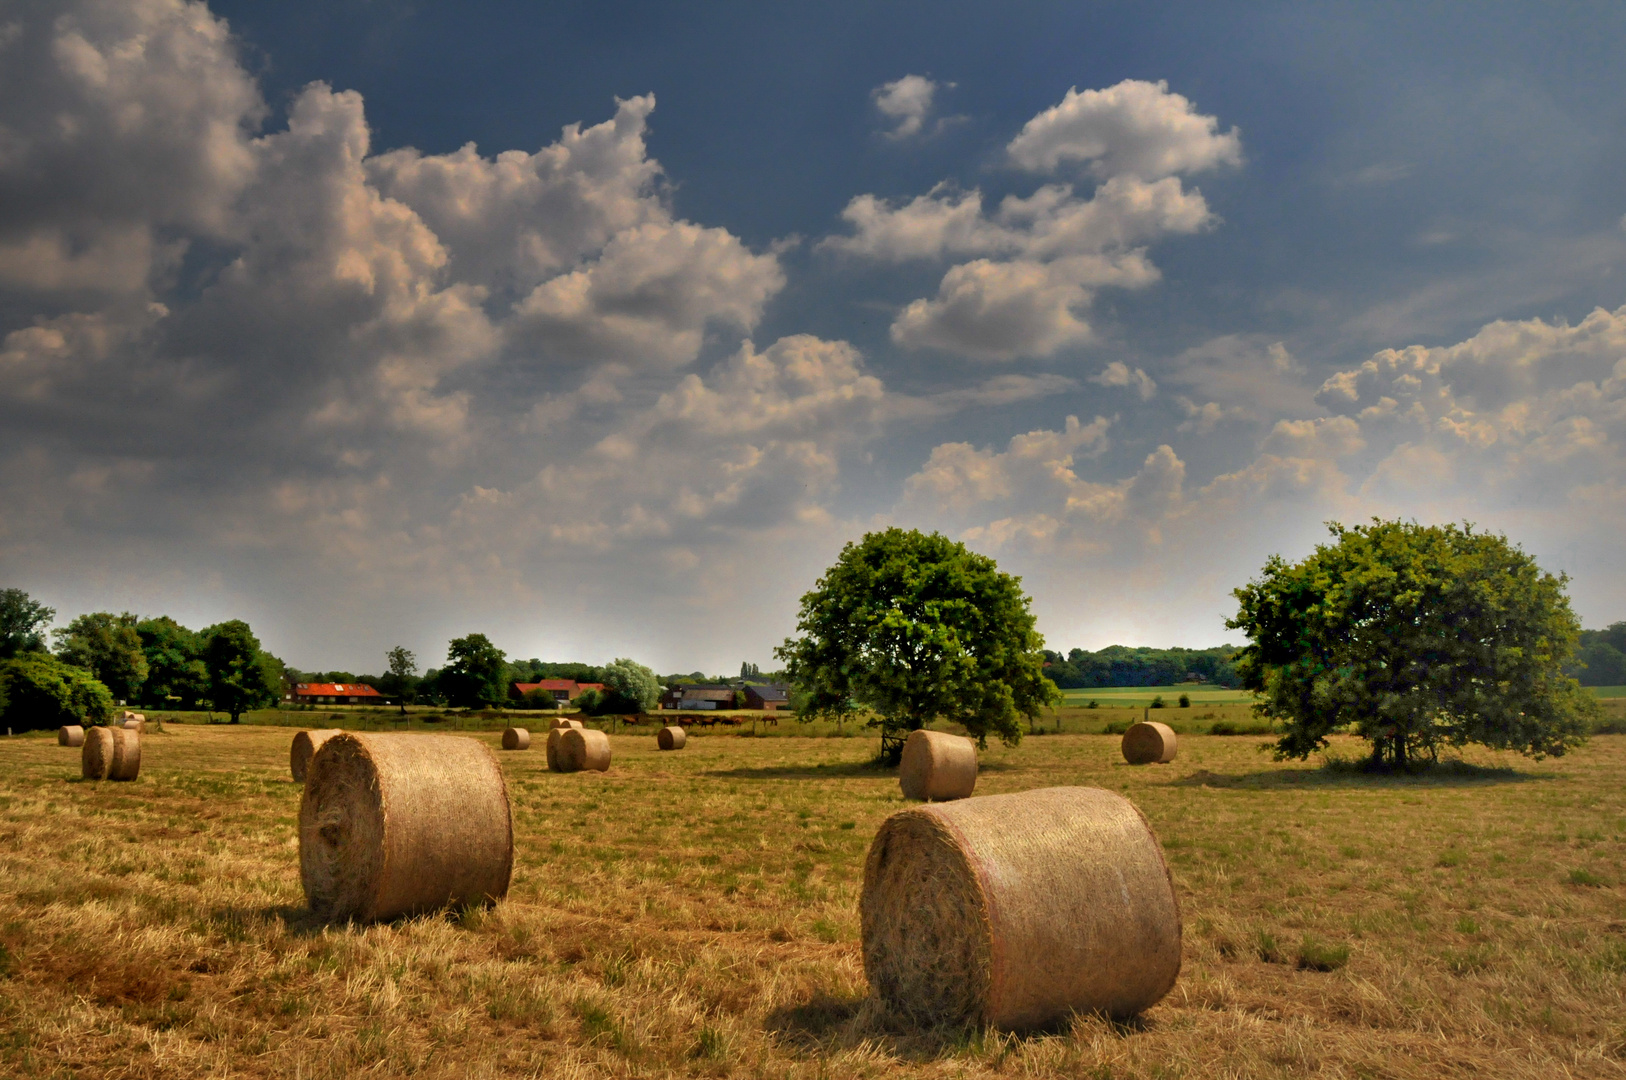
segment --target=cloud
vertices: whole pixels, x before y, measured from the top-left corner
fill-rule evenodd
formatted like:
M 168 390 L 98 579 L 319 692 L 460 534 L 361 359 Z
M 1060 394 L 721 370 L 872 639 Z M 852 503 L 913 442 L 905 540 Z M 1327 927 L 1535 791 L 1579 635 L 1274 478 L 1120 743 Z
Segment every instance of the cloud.
M 920 134 L 932 112 L 938 90 L 953 89 L 954 83 L 940 83 L 923 76 L 911 74 L 884 84 L 871 91 L 871 97 L 877 110 L 893 126 L 882 134 L 892 140 L 903 140 Z M 940 120 L 937 127 L 941 127 L 944 121 Z
M 1216 117 L 1197 114 L 1194 104 L 1180 94 L 1170 92 L 1166 81 L 1151 82 L 1129 79 L 1102 90 L 1069 90 L 1060 103 L 1035 115 L 1005 149 L 1011 163 L 1033 172 L 1053 172 L 1066 163 L 1080 163 L 1099 178 L 1133 175 L 1147 180 L 1241 163 L 1241 139 L 1236 127 L 1221 134 Z
M 841 213 L 851 232 L 822 239 L 816 249 L 844 256 L 886 262 L 969 259 L 946 270 L 935 297 L 915 299 L 900 310 L 891 328 L 892 341 L 907 349 L 928 348 L 986 361 L 1049 355 L 1093 337 L 1086 315 L 1099 287 L 1142 288 L 1159 279 L 1144 246 L 1163 237 L 1200 232 L 1215 220 L 1200 192 L 1185 189 L 1173 175 L 1145 175 L 1127 167 L 1108 176 L 1103 165 L 1100 182 L 1085 196 L 1069 184 L 1045 184 L 1027 196 L 1008 195 L 989 211 L 979 190 L 961 191 L 946 182 L 908 201 L 890 201 L 867 193 L 853 198 Z M 1205 153 L 1188 138 L 1177 148 L 1168 134 L 1214 121 L 1190 113 L 1190 103 L 1160 85 L 1127 83 L 1103 92 L 1123 115 L 1107 125 L 1096 98 L 1089 107 L 1097 127 L 1115 132 L 1111 162 L 1160 156 L 1188 171 L 1239 158 L 1213 149 Z M 1049 130 L 1051 110 L 1031 120 L 1026 130 Z M 1149 87 L 1166 100 L 1154 107 L 1136 87 Z M 1135 150 L 1127 140 L 1138 122 L 1146 127 Z M 1077 111 L 1075 92 L 1058 109 Z M 1235 131 L 1217 139 L 1227 147 L 1236 143 Z M 1189 123 L 1169 119 L 1175 113 L 1188 116 Z
M 1133 387 L 1142 400 L 1149 400 L 1156 394 L 1157 386 L 1152 378 L 1139 368 L 1130 368 L 1121 361 L 1113 361 L 1096 376 L 1091 377 L 1090 381 L 1106 387 Z

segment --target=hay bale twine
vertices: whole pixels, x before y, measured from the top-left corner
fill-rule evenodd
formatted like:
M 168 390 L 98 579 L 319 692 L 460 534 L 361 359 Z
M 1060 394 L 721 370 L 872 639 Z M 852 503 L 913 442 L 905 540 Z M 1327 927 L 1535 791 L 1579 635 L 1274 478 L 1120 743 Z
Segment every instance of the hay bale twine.
M 561 730 L 561 736 L 556 754 L 560 772 L 593 771 L 607 771 L 611 758 L 611 751 L 608 735 L 596 729 L 570 728 Z
M 85 741 L 85 729 L 79 725 L 66 725 L 59 728 L 59 746 L 72 747 L 81 747 Z
M 935 801 L 965 798 L 972 795 L 977 777 L 976 746 L 970 739 L 945 733 L 920 729 L 910 734 L 904 745 L 899 772 L 900 786 L 905 799 Z
M 662 751 L 683 749 L 686 744 L 686 731 L 680 726 L 673 725 L 662 727 L 657 733 L 657 748 Z
M 1133 765 L 1171 762 L 1177 755 L 1177 736 L 1169 726 L 1159 722 L 1138 722 L 1128 728 L 1122 739 L 1121 750 L 1126 761 Z
M 299 783 L 305 782 L 310 763 L 316 751 L 329 739 L 342 733 L 342 729 L 301 730 L 293 738 L 290 749 L 290 769 L 293 780 Z
M 326 740 L 311 761 L 300 809 L 300 866 L 305 893 L 313 913 L 326 920 L 378 921 L 460 905 L 480 904 L 503 898 L 509 887 L 513 858 L 512 821 L 505 781 L 494 754 L 481 741 L 457 736 L 343 732 Z
M 1158 842 L 1137 807 L 1116 794 L 1095 788 L 1065 787 L 975 798 L 905 809 L 884 820 L 868 852 L 860 905 L 864 967 L 873 992 L 896 1013 L 920 1025 L 989 1024 L 1014 1031 L 1042 1027 L 1079 1012 L 1127 1018 L 1156 1003 L 1173 987 L 1181 964 L 1181 917 L 1170 875 Z
M 528 729 L 516 727 L 508 727 L 502 734 L 501 745 L 504 750 L 528 750 L 531 740 L 531 734 Z
M 135 731 L 113 726 L 95 726 L 84 733 L 81 758 L 82 775 L 85 779 L 127 781 L 136 779 L 139 773 L 141 759 L 140 734 Z

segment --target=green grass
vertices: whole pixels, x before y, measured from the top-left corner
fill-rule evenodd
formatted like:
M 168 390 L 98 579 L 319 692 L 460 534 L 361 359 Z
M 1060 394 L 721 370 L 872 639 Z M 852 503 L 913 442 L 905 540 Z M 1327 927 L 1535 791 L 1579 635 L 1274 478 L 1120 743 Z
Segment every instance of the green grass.
M 1178 708 L 1177 701 L 1181 694 L 1188 694 L 1193 706 L 1226 704 L 1251 703 L 1254 695 L 1245 691 L 1194 683 L 1156 687 L 1115 687 L 1084 689 L 1067 689 L 1062 692 L 1067 705 L 1080 706 L 1094 699 L 1102 707 L 1142 707 L 1150 705 L 1160 695 L 1169 709 Z
M 1595 697 L 1602 699 L 1613 699 L 1626 698 L 1626 684 L 1617 686 L 1597 686 L 1585 688 Z

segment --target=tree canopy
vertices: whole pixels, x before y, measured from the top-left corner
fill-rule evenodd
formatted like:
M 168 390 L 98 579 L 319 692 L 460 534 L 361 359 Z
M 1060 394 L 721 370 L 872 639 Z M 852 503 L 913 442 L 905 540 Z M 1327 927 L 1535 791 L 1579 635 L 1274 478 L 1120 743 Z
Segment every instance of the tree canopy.
M 630 659 L 618 658 L 603 668 L 601 681 L 605 684 L 607 692 L 597 705 L 603 712 L 643 713 L 653 708 L 659 698 L 661 687 L 659 680 L 651 669 Z
M 897 735 L 940 718 L 962 724 L 984 746 L 991 734 L 1012 745 L 1021 739 L 1020 717 L 1036 718 L 1040 709 L 1055 700 L 1056 688 L 1043 674 L 1042 642 L 1018 578 L 999 571 L 994 561 L 938 534 L 891 528 L 846 545 L 835 563 L 801 600 L 797 638 L 788 638 L 774 653 L 785 662 L 787 675 L 808 698 L 801 717 L 847 717 L 859 706 L 874 710 L 884 733 Z
M 1542 572 L 1530 556 L 1501 536 L 1464 527 L 1375 520 L 1366 527 L 1329 526 L 1335 542 L 1318 546 L 1311 556 L 1293 565 L 1273 555 L 1258 579 L 1234 591 L 1241 607 L 1227 626 L 1245 631 L 1252 642 L 1236 658 L 1245 687 L 1264 696 L 1256 710 L 1279 725 L 1278 757 L 1304 757 L 1327 744 L 1327 734 L 1346 725 L 1372 742 L 1374 762 L 1402 766 L 1418 753 L 1475 743 L 1537 756 L 1562 754 L 1583 739 L 1596 704 L 1563 670 L 1580 632 L 1564 591 L 1567 578 Z
M 438 690 L 454 707 L 475 708 L 503 703 L 507 696 L 506 686 L 508 669 L 503 651 L 499 649 L 483 634 L 477 633 L 449 641 L 447 665 L 437 673 Z
M 1584 686 L 1613 686 L 1626 684 L 1626 621 L 1618 621 L 1601 630 L 1585 630 L 1581 632 L 1573 663 L 1568 670 Z
M 137 617 L 128 613 L 116 615 L 106 611 L 79 615 L 64 629 L 56 631 L 58 658 L 64 662 L 85 669 L 106 686 L 115 699 L 135 702 L 150 672 L 137 626 Z
M 54 610 L 33 600 L 22 589 L 9 588 L 0 590 L 0 659 L 7 659 L 23 653 L 46 651 L 44 631 L 56 614 Z
M 210 627 L 201 632 L 203 643 L 203 662 L 209 678 L 209 693 L 215 708 L 229 712 L 232 724 L 238 723 L 243 711 L 267 705 L 276 701 L 282 685 L 282 663 L 263 650 L 247 623 L 241 620 L 230 620 Z
M 404 716 L 406 705 L 416 690 L 418 664 L 415 654 L 403 646 L 396 646 L 386 652 L 387 674 L 381 681 L 385 692 L 397 696 L 400 706 L 400 711 Z
M 0 725 L 17 731 L 46 730 L 73 724 L 83 725 L 105 723 L 112 715 L 113 697 L 105 686 L 81 668 L 67 664 L 45 653 L 31 651 L 0 662 Z
M 134 626 L 140 639 L 148 671 L 140 696 L 142 700 L 161 707 L 168 706 L 173 698 L 186 710 L 210 695 L 209 673 L 203 661 L 203 638 L 166 615 L 142 620 Z

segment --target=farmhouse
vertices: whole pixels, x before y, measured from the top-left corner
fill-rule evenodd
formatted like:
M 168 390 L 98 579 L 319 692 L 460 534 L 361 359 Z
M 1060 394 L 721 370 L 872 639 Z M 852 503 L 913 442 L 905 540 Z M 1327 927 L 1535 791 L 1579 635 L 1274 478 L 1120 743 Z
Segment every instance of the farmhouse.
M 711 710 L 732 708 L 735 700 L 735 691 L 727 685 L 686 685 L 668 688 L 662 695 L 659 702 L 660 707 L 664 709 Z
M 772 711 L 788 706 L 789 702 L 788 687 L 783 685 L 747 685 L 743 688 L 747 708 Z
M 296 685 L 290 700 L 296 703 L 307 704 L 347 704 L 351 705 L 384 704 L 389 700 L 372 686 L 358 683 L 302 683 Z
M 539 690 L 551 693 L 557 703 L 567 703 L 588 690 L 604 691 L 605 685 L 600 683 L 579 683 L 574 680 L 550 679 L 531 683 L 511 683 L 511 697 L 521 699 L 530 692 Z

